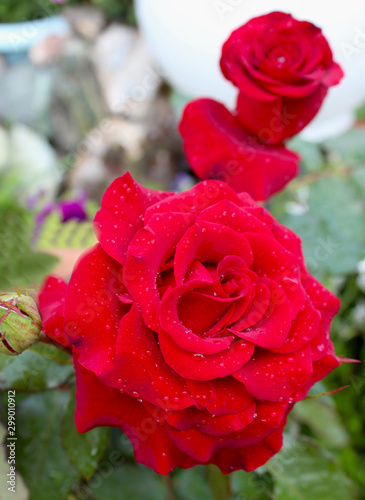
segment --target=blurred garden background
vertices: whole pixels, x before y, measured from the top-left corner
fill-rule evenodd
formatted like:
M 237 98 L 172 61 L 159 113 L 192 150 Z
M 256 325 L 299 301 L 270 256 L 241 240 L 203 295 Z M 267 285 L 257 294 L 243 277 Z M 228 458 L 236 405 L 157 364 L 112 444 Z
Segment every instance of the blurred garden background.
M 96 241 L 91 222 L 108 184 L 128 170 L 137 181 L 151 188 L 182 191 L 198 181 L 187 164 L 177 126 L 184 104 L 192 97 L 173 84 L 172 79 L 150 43 L 151 32 L 144 19 L 144 36 L 138 28 L 136 7 L 131 0 L 98 0 L 52 3 L 48 0 L 0 0 L 0 290 L 37 290 L 47 274 L 57 274 L 67 279 L 80 253 Z M 209 500 L 214 498 L 209 474 L 204 467 L 174 472 L 166 479 L 135 463 L 129 442 L 118 430 L 97 429 L 80 436 L 74 427 L 74 369 L 69 356 L 50 345 L 38 344 L 14 359 L 0 354 L 0 388 L 2 392 L 0 438 L 4 443 L 0 453 L 0 500 Z M 342 133 L 313 142 L 298 136 L 288 146 L 302 156 L 300 176 L 266 204 L 271 213 L 301 236 L 308 269 L 342 300 L 341 310 L 333 323 L 332 336 L 339 356 L 365 361 L 365 98 L 357 104 L 353 123 Z M 231 476 L 232 499 L 307 500 L 365 499 L 365 368 L 363 363 L 346 363 L 310 391 L 313 396 L 348 386 L 337 393 L 308 398 L 297 404 L 288 422 L 285 448 L 256 473 L 235 472 Z M 6 490 L 6 396 L 8 390 L 17 390 L 17 493 Z M 365 12 L 352 26 L 352 44 L 342 45 L 344 56 L 365 58 Z M 211 2 L 210 15 L 223 24 L 223 16 L 236 16 L 236 23 L 241 24 L 234 6 L 243 2 Z M 355 77 L 365 89 L 365 69 Z M 9 33 L 9 23 L 26 23 Z M 185 18 L 194 17 L 192 9 Z M 178 62 L 180 54 L 171 54 Z M 167 53 L 173 49 L 165 43 Z

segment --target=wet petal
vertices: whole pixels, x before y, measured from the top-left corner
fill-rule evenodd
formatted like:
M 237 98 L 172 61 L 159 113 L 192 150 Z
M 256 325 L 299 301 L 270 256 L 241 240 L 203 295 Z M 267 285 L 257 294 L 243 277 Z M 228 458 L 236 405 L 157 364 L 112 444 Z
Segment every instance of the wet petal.
M 287 354 L 275 354 L 260 348 L 256 348 L 253 358 L 238 371 L 233 376 L 244 383 L 247 390 L 257 399 L 271 401 L 279 401 L 286 398 L 306 384 L 311 377 L 313 372 L 310 347 L 307 345 L 302 349 L 293 353 Z
M 114 181 L 105 192 L 101 204 L 101 208 L 97 213 L 94 220 L 94 224 L 97 236 L 99 241 L 106 253 L 122 264 L 124 264 L 128 247 L 134 235 L 143 225 L 143 217 L 147 208 L 161 200 L 169 197 L 173 194 L 170 193 L 148 189 L 135 182 L 128 172 Z

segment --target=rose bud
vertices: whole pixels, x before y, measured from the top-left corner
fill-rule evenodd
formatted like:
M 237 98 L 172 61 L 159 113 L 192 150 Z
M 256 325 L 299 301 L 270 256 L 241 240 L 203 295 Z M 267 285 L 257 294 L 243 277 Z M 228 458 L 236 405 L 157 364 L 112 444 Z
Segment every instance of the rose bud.
M 22 295 L 10 292 L 0 294 L 0 352 L 12 356 L 18 355 L 33 345 L 38 338 L 41 330 L 42 324 L 40 315 L 36 303 L 30 296 Z
M 339 300 L 310 275 L 303 260 L 300 238 L 280 224 L 246 193 L 237 194 L 225 183 L 211 180 L 203 182 L 180 194 L 150 190 L 138 184 L 127 174 L 113 182 L 106 192 L 94 221 L 99 243 L 84 254 L 76 265 L 68 284 L 49 277 L 40 292 L 39 301 L 45 332 L 50 338 L 58 338 L 73 348 L 76 376 L 76 427 L 81 433 L 98 426 L 118 426 L 132 442 L 137 460 L 164 475 L 177 467 L 188 468 L 198 464 L 216 464 L 225 474 L 241 468 L 252 472 L 281 449 L 283 431 L 287 417 L 296 402 L 304 399 L 312 386 L 340 364 L 330 338 L 330 324 L 339 307 Z
M 238 117 L 246 131 L 257 136 L 262 143 L 278 144 L 301 131 L 316 115 L 330 87 L 338 84 L 344 75 L 342 69 L 334 60 L 329 44 L 319 28 L 309 22 L 296 20 L 289 13 L 273 12 L 251 20 L 233 32 L 223 46 L 220 64 L 223 75 L 239 89 L 237 104 Z

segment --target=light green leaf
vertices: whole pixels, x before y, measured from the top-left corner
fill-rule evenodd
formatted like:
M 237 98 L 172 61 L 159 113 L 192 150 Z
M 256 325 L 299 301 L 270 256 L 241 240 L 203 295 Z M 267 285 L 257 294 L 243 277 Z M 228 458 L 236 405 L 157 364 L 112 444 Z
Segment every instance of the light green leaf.
M 212 500 L 212 492 L 209 485 L 205 466 L 198 466 L 191 469 L 185 470 L 179 470 L 173 477 L 173 487 L 177 500 Z
M 336 155 L 344 164 L 352 164 L 365 161 L 365 150 L 364 146 L 365 142 L 365 128 L 354 128 L 342 136 L 327 140 L 322 145 L 329 151 L 330 155 Z
M 34 222 L 30 213 L 24 208 L 17 205 L 10 200 L 3 200 L 0 204 L 0 290 L 9 290 L 15 287 L 26 287 L 42 281 L 46 274 L 50 272 L 53 267 L 57 263 L 58 259 L 48 254 L 34 251 L 31 247 L 32 230 Z
M 109 428 L 100 427 L 83 434 L 77 432 L 74 419 L 75 407 L 75 397 L 73 391 L 61 424 L 61 436 L 62 444 L 71 462 L 86 480 L 90 479 L 97 468 L 100 461 L 104 454 L 109 442 L 110 432 Z
M 303 140 L 298 136 L 297 136 L 288 142 L 288 148 L 298 153 L 301 157 L 301 170 L 307 173 L 316 171 L 320 170 L 324 165 L 324 159 L 317 144 L 310 143 Z
M 0 354 L 0 390 L 14 389 L 18 391 L 32 392 L 55 388 L 65 383 L 74 377 L 74 368 L 69 355 L 66 363 L 67 358 L 63 357 L 63 362 L 58 362 L 61 356 L 68 356 L 59 352 L 55 347 L 36 344 L 18 356 L 12 357 Z
M 307 266 L 310 272 L 319 278 L 325 273 L 336 275 L 352 273 L 356 270 L 357 264 L 365 255 L 365 193 L 359 194 L 359 188 L 349 176 L 333 176 L 335 177 L 324 178 L 305 188 L 310 190 L 307 202 L 307 211 L 301 215 L 285 214 L 279 216 L 280 222 L 289 227 L 301 237 Z
M 356 499 L 356 488 L 340 467 L 328 453 L 315 441 L 304 437 L 296 439 L 286 436 L 283 449 L 269 461 L 267 468 L 274 478 L 274 500 L 352 500 Z
M 341 449 L 346 447 L 349 443 L 349 438 L 335 407 L 327 403 L 321 399 L 307 399 L 297 403 L 294 408 L 293 413 L 296 419 L 310 427 L 314 434 L 315 434 L 322 439 L 324 443 L 330 447 Z

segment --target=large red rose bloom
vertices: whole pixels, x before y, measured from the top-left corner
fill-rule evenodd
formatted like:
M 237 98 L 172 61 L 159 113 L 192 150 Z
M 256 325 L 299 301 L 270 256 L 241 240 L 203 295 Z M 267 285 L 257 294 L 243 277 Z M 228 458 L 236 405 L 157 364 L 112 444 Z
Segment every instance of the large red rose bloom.
M 343 75 L 342 69 L 334 60 L 329 44 L 319 28 L 308 22 L 295 20 L 291 15 L 280 12 L 274 12 L 253 19 L 233 32 L 223 46 L 220 64 L 223 75 L 239 89 L 237 104 L 238 116 L 245 130 L 257 136 L 262 142 L 277 144 L 299 132 L 310 122 L 317 113 L 330 87 L 339 83 Z
M 99 243 L 83 256 L 75 268 L 66 291 L 65 285 L 50 277 L 40 293 L 41 314 L 45 311 L 44 330 L 51 335 L 52 325 L 59 327 L 60 301 L 65 296 L 63 312 L 63 338 L 73 347 L 77 379 L 76 426 L 81 433 L 100 425 L 118 426 L 132 440 L 137 460 L 165 475 L 176 467 L 188 468 L 196 464 L 215 463 L 225 474 L 237 469 L 254 470 L 280 450 L 286 419 L 295 402 L 304 398 L 312 385 L 339 365 L 329 335 L 330 324 L 339 307 L 339 301 L 307 272 L 302 257 L 300 241 L 291 231 L 282 226 L 247 194 L 237 195 L 226 183 L 206 180 L 183 194 L 164 193 L 144 189 L 127 174 L 108 187 L 95 221 Z M 46 298 L 52 297 L 53 310 Z

